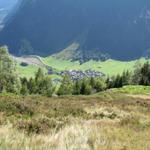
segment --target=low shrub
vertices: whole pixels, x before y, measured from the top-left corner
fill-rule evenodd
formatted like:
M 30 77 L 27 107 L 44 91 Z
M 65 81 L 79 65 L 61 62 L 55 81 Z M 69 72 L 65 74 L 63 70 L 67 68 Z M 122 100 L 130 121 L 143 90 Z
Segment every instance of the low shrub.
M 57 130 L 61 129 L 64 125 L 65 126 L 66 123 L 62 121 L 55 119 L 51 118 L 53 119 L 45 118 L 41 118 L 37 119 L 34 119 L 25 121 L 21 121 L 17 122 L 18 123 L 14 126 L 18 128 L 17 129 L 21 130 L 28 134 L 47 134 L 49 131 L 53 129 L 54 131 L 54 129 Z

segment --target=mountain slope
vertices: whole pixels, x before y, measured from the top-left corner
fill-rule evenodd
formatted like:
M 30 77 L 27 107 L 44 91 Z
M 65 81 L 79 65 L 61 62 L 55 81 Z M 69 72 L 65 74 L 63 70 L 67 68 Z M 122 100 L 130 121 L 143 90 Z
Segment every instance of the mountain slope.
M 17 55 L 28 54 L 49 55 L 60 51 L 75 42 L 79 43 L 79 48 L 77 49 L 86 53 L 98 51 L 103 54 L 109 54 L 111 58 L 123 60 L 129 60 L 137 58 L 149 51 L 150 45 L 149 39 L 150 39 L 150 0 L 125 0 L 127 1 L 118 0 L 72 0 L 24 0 L 21 7 L 11 21 L 8 23 L 0 34 L 0 43 L 7 44 L 10 48 L 12 53 Z
M 18 0 L 0 0 L 0 28 L 3 27 L 5 20 L 8 14 L 12 11 L 16 4 L 17 4 Z

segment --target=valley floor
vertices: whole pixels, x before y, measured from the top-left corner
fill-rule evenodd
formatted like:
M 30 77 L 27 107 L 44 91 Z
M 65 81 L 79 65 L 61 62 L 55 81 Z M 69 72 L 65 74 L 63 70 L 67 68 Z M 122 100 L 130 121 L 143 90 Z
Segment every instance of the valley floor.
M 132 72 L 136 67 L 138 67 L 146 62 L 147 62 L 147 60 L 143 58 L 137 60 L 129 61 L 119 61 L 110 59 L 104 62 L 91 60 L 82 64 L 81 64 L 77 61 L 73 62 L 69 60 L 64 60 L 53 57 L 52 56 L 44 58 L 37 56 L 28 56 L 24 57 L 13 57 L 17 62 L 17 71 L 20 77 L 33 77 L 38 69 L 40 67 L 44 68 L 44 71 L 47 72 L 47 69 L 43 66 L 48 66 L 53 68 L 56 72 L 58 72 L 66 70 L 81 70 L 83 71 L 88 70 L 90 69 L 95 71 L 99 71 L 107 75 L 111 76 L 123 73 L 123 71 L 128 70 Z M 21 66 L 20 64 L 21 62 L 25 62 L 29 64 L 28 66 Z M 55 75 L 51 76 L 54 78 L 58 78 L 59 77 Z
M 150 91 L 150 87 L 139 87 L 129 86 L 125 88 L 109 90 L 95 95 L 87 96 L 75 96 L 55 97 L 49 98 L 37 96 L 31 96 L 23 97 L 11 95 L 0 95 L 0 149 L 5 150 L 27 150 L 25 149 L 38 150 L 77 150 L 81 149 L 84 150 L 150 150 Z

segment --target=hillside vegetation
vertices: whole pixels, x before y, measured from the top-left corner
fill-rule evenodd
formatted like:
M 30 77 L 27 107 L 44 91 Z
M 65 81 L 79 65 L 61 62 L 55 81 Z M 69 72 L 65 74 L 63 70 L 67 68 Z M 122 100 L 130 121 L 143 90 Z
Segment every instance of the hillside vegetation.
M 78 149 L 89 150 L 139 150 L 143 149 L 148 150 L 150 149 L 150 98 L 150 65 L 148 61 L 141 66 L 140 67 L 139 63 L 133 74 L 129 71 L 125 71 L 120 75 L 105 78 L 101 77 L 86 77 L 73 80 L 69 75 L 65 74 L 59 82 L 54 82 L 40 67 L 32 78 L 21 77 L 17 74 L 15 62 L 9 54 L 7 47 L 0 47 L 0 149 L 22 150 L 31 149 L 39 150 L 43 149 L 62 150 L 74 150 Z M 37 62 L 34 56 L 34 62 L 31 57 L 25 60 L 32 61 L 31 65 Z M 21 67 L 30 67 L 30 65 L 22 62 Z M 47 66 L 45 61 L 41 59 L 40 64 Z
M 120 74 L 111 77 L 97 76 L 94 77 L 92 71 L 92 75 L 89 76 L 81 74 L 77 75 L 77 77 L 73 78 L 70 74 L 64 73 L 66 74 L 60 74 L 61 78 L 63 79 L 59 79 L 58 73 L 56 71 L 56 75 L 51 75 L 56 78 L 58 77 L 58 79 L 54 80 L 49 76 L 48 72 L 44 72 L 44 69 L 48 71 L 52 68 L 52 67 L 46 64 L 46 62 L 37 56 L 27 57 L 18 58 L 10 56 L 7 47 L 0 47 L 0 54 L 1 52 L 0 58 L 1 62 L 0 73 L 0 93 L 12 93 L 24 95 L 33 95 L 33 94 L 37 95 L 37 94 L 50 97 L 56 94 L 57 95 L 88 95 L 100 92 L 101 91 L 105 91 L 106 89 L 119 88 L 120 88 L 126 85 L 142 85 L 149 86 L 150 84 L 150 65 L 148 61 L 140 66 L 140 62 L 137 62 L 137 67 L 131 72 L 130 70 L 124 71 Z M 25 77 L 21 77 L 16 70 L 19 68 L 23 72 L 25 73 L 29 73 L 26 71 L 32 71 L 32 74 L 35 70 L 36 71 L 34 75 L 33 77 L 28 75 L 29 78 Z M 39 68 L 37 72 L 32 65 L 41 67 L 43 68 Z M 17 62 L 17 68 L 14 59 L 18 61 L 18 60 L 25 61 L 26 62 Z M 25 71 L 27 66 L 29 70 Z M 55 68 L 55 70 L 59 70 L 57 69 Z
M 118 90 L 116 89 L 106 91 L 95 95 L 87 96 L 70 96 L 49 98 L 38 96 L 30 96 L 26 97 L 0 94 L 0 149 L 9 149 L 13 150 L 20 149 L 24 150 L 27 149 L 34 149 L 39 150 L 43 149 L 60 150 L 73 150 L 77 149 L 92 150 L 141 150 L 150 150 L 150 144 L 150 96 L 145 96 L 145 94 L 149 95 L 148 87 L 132 86 L 127 86 Z
M 144 64 L 147 60 L 143 58 L 139 59 L 140 60 L 128 61 L 119 61 L 110 59 L 106 61 L 96 61 L 92 60 L 85 63 L 81 64 L 77 61 L 66 60 L 58 58 L 51 56 L 49 57 L 41 57 L 41 59 L 45 65 L 49 66 L 53 68 L 58 71 L 71 70 L 80 70 L 84 71 L 89 69 L 97 71 L 100 71 L 107 75 L 111 76 L 124 73 L 122 72 L 126 70 L 132 71 L 138 66 Z M 20 76 L 31 77 L 31 76 L 33 77 L 35 73 L 38 69 L 38 68 L 42 66 L 32 65 L 31 64 L 25 67 L 20 66 L 20 61 L 17 66 L 17 69 Z
M 142 59 L 131 61 L 119 61 L 110 59 L 102 62 L 103 61 L 96 61 L 92 60 L 85 63 L 81 64 L 77 61 L 74 62 L 66 60 L 58 59 L 57 59 L 53 57 L 48 57 L 43 59 L 44 63 L 55 68 L 59 70 L 86 70 L 90 69 L 94 70 L 101 71 L 106 74 L 111 75 L 115 75 L 119 73 L 119 74 L 123 72 L 125 70 L 129 70 L 129 71 L 133 70 L 136 65 L 136 63 L 142 63 L 142 64 L 147 61 L 144 58 Z

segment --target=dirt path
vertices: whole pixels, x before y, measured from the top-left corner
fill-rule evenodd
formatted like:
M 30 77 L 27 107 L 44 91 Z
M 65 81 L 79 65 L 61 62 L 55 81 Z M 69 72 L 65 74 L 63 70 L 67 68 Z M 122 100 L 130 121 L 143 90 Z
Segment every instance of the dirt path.
M 43 62 L 39 56 L 28 56 L 18 57 L 12 56 L 14 60 L 21 62 L 27 63 L 27 64 L 31 65 L 35 65 L 41 67 L 46 67 L 46 66 Z

